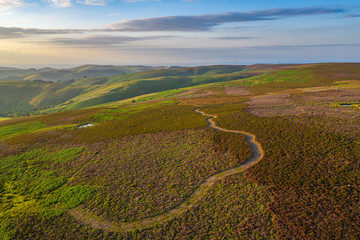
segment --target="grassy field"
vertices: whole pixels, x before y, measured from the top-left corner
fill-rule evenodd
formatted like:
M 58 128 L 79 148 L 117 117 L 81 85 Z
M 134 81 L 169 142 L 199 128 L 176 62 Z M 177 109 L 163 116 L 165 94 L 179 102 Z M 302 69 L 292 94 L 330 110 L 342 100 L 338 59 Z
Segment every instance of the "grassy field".
M 154 76 L 157 71 L 138 73 L 149 81 L 168 81 L 171 86 L 178 77 L 207 84 L 152 93 L 97 107 L 0 121 L 0 235 L 8 239 L 206 239 L 357 239 L 359 235 L 360 165 L 360 64 L 310 64 L 306 65 L 257 65 L 239 68 L 214 67 L 175 69 L 165 70 L 177 76 Z M 234 174 L 218 181 L 203 194 L 199 201 L 177 216 L 150 227 L 122 232 L 108 230 L 110 224 L 139 221 L 164 214 L 180 205 L 200 185 L 212 175 L 239 165 L 251 156 L 251 150 L 242 135 L 217 131 L 207 127 L 206 117 L 192 111 L 199 106 L 203 112 L 217 115 L 215 122 L 223 128 L 254 133 L 266 156 L 258 163 L 243 173 Z M 235 79 L 229 76 L 241 74 L 254 74 L 258 76 Z M 137 74 L 123 75 L 134 82 Z M 78 126 L 90 123 L 94 125 L 84 128 Z M 225 82 L 220 76 L 229 77 Z

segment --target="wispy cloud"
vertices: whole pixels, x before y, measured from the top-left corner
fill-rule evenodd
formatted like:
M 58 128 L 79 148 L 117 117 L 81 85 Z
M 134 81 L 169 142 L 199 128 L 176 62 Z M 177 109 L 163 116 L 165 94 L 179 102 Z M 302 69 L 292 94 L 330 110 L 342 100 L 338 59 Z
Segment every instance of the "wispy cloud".
M 8 10 L 12 8 L 21 6 L 25 5 L 23 1 L 19 0 L 0 0 L 0 11 L 4 10 Z
M 225 23 L 247 22 L 271 20 L 287 17 L 329 14 L 346 12 L 346 10 L 342 8 L 332 8 L 314 7 L 312 8 L 282 9 L 274 9 L 261 11 L 239 12 L 230 12 L 218 14 L 187 16 L 170 16 L 151 18 L 128 20 L 123 21 L 110 25 L 109 28 L 114 31 L 210 31 L 215 27 Z
M 72 0 L 48 0 L 49 4 L 55 7 L 62 7 L 60 8 L 66 7 L 70 7 L 74 6 Z M 105 0 L 77 0 L 76 3 L 88 5 L 95 6 L 105 6 L 107 1 Z
M 138 2 L 143 2 L 152 1 L 156 1 L 159 2 L 164 0 L 124 0 L 122 1 L 131 3 Z
M 72 1 L 70 0 L 48 0 L 48 1 L 50 4 L 51 5 L 55 7 L 69 7 L 73 6 Z
M 360 15 L 358 14 L 348 14 L 344 16 L 347 18 L 355 18 L 360 17 Z
M 96 47 L 102 47 L 100 48 L 119 46 L 131 42 L 147 40 L 164 39 L 171 38 L 174 36 L 151 36 L 141 37 L 121 36 L 95 35 L 97 36 L 89 36 L 81 38 L 52 38 L 41 42 L 44 43 L 62 46 L 73 46 L 86 48 L 91 47 L 89 48 Z
M 212 39 L 223 40 L 243 40 L 248 39 L 252 39 L 255 37 L 215 37 Z
M 0 39 L 1 39 L 22 38 L 34 35 L 41 35 L 60 34 L 64 34 L 79 33 L 83 32 L 83 30 L 69 29 L 42 29 L 30 28 L 26 28 L 8 27 L 10 28 L 4 27 L 0 27 Z
M 77 3 L 86 4 L 84 5 L 100 6 L 105 6 L 106 4 L 106 0 L 85 0 L 83 1 L 77 1 Z
M 319 7 L 315 8 L 285 9 L 275 9 L 260 11 L 254 11 L 242 13 L 225 13 L 205 15 L 183 16 L 169 16 L 153 18 L 128 20 L 113 24 L 104 28 L 92 29 L 46 29 L 28 28 L 6 27 L 0 27 L 0 38 L 5 39 L 25 37 L 35 35 L 65 34 L 82 33 L 90 33 L 101 32 L 105 33 L 118 32 L 127 32 L 125 31 L 136 32 L 163 31 L 181 31 L 185 32 L 194 31 L 211 31 L 213 28 L 225 23 L 236 22 L 242 22 L 263 21 L 295 16 L 301 16 L 327 14 L 338 13 L 343 13 L 347 10 L 340 8 L 322 8 Z M 50 0 L 54 6 L 63 7 L 69 6 L 72 4 L 70 0 Z M 105 4 L 105 1 L 101 0 L 86 0 L 82 3 L 93 4 Z M 237 38 L 227 38 L 229 37 L 221 39 L 226 40 L 244 39 L 243 37 Z M 358 15 L 348 15 L 345 17 L 358 17 Z M 6 3 L 4 0 L 0 0 L 0 5 Z M 18 0 L 14 0 L 14 5 Z

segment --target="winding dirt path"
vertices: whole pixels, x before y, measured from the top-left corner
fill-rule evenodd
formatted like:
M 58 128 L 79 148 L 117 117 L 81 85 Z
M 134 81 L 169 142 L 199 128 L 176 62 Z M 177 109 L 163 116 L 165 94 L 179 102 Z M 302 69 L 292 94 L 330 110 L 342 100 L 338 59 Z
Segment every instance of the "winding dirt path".
M 252 166 L 263 158 L 264 154 L 260 144 L 255 139 L 255 135 L 246 132 L 226 129 L 217 126 L 213 120 L 218 116 L 204 113 L 197 108 L 193 111 L 205 116 L 210 116 L 206 120 L 213 129 L 221 131 L 241 134 L 246 137 L 246 141 L 252 149 L 253 155 L 243 163 L 236 167 L 217 173 L 204 180 L 192 194 L 179 205 L 173 209 L 160 215 L 138 221 L 130 222 L 116 223 L 106 220 L 99 216 L 96 216 L 85 210 L 76 209 L 72 209 L 68 211 L 71 216 L 85 224 L 92 226 L 94 228 L 114 232 L 123 232 L 153 227 L 163 222 L 168 221 L 181 214 L 190 208 L 201 199 L 201 198 L 212 185 L 219 180 L 227 176 L 239 173 Z

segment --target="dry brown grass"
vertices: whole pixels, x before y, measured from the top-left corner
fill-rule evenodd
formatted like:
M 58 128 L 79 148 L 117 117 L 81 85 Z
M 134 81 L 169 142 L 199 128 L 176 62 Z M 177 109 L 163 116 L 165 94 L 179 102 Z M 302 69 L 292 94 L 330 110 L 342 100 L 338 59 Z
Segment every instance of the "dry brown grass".
M 207 90 L 203 91 L 199 91 L 202 89 L 193 89 L 195 90 L 191 90 L 178 94 L 177 97 L 178 95 L 180 99 L 185 98 L 198 98 L 205 97 L 213 95 L 217 94 L 216 93 L 212 91 Z
M 290 94 L 286 94 L 282 93 L 284 94 L 264 95 L 252 97 L 248 103 L 249 107 L 249 112 L 254 115 L 263 117 L 284 116 L 292 116 L 297 115 L 303 113 L 303 109 L 297 106 L 293 103 L 292 98 Z
M 203 98 L 199 98 L 191 99 L 193 98 L 181 99 L 180 98 L 179 103 L 189 105 L 198 105 L 202 106 L 211 105 L 218 105 L 227 104 L 238 103 L 243 102 L 247 100 L 245 97 L 219 97 L 221 96 L 217 97 L 215 96 L 213 97 Z
M 239 86 L 237 87 L 224 87 L 224 93 L 228 95 L 240 96 L 251 95 L 253 94 L 248 91 L 247 92 L 247 87 L 243 86 Z

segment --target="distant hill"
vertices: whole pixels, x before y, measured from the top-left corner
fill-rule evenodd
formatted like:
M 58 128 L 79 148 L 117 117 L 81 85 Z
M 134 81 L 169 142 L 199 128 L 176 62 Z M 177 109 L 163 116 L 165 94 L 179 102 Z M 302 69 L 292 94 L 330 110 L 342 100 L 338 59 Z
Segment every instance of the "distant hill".
M 0 81 L 21 81 L 28 76 L 34 74 L 39 74 L 43 72 L 52 70 L 54 70 L 50 68 L 36 69 L 34 68 L 26 69 L 10 68 L 0 67 Z
M 168 67 L 135 66 L 124 66 L 102 65 L 84 65 L 68 69 L 56 69 L 47 67 L 45 68 L 37 69 L 33 68 L 27 69 L 10 68 L 0 67 L 0 81 L 24 81 L 22 80 L 33 81 L 35 80 L 40 81 L 48 81 L 52 82 L 65 81 L 73 81 L 78 80 L 84 78 L 95 77 L 110 76 L 120 74 L 124 74 L 136 72 L 147 71 L 157 69 L 163 69 Z
M 39 79 L 45 81 L 57 82 L 60 81 L 73 81 L 85 78 L 100 77 L 107 76 L 111 76 L 119 74 L 125 74 L 129 73 L 147 71 L 157 69 L 163 69 L 164 67 L 139 66 L 124 66 L 102 65 L 84 65 L 68 69 L 55 69 L 48 71 L 43 71 L 39 73 L 32 74 L 25 77 L 24 80 L 29 80 L 31 81 Z
M 8 116 L 17 113 L 17 115 L 28 114 L 37 111 L 52 108 L 56 111 L 67 109 L 79 109 L 130 98 L 145 94 L 215 82 L 220 82 L 234 80 L 253 76 L 259 74 L 251 71 L 247 72 L 245 66 L 226 66 L 228 65 L 178 68 L 180 67 L 172 67 L 164 69 L 154 69 L 153 67 L 137 66 L 126 66 L 122 67 L 89 65 L 85 65 L 67 70 L 53 70 L 31 75 L 26 78 L 28 80 L 32 79 L 32 81 L 7 81 L 0 82 L 0 116 Z M 152 69 L 151 71 L 119 74 L 113 76 L 93 77 L 89 76 L 96 75 L 119 71 L 141 71 L 148 68 Z M 64 78 L 64 76 L 81 78 L 77 80 L 50 82 L 49 79 Z

